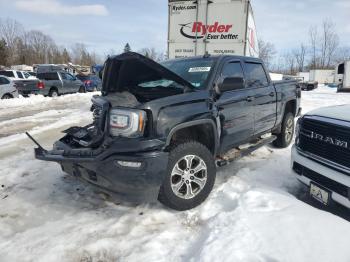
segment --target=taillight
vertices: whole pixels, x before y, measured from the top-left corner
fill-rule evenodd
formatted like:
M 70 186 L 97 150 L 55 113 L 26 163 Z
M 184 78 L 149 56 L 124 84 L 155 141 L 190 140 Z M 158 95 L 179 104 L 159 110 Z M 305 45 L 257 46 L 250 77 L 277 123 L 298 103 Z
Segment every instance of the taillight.
M 40 81 L 37 83 L 37 88 L 41 89 L 45 88 L 45 86 L 44 82 Z

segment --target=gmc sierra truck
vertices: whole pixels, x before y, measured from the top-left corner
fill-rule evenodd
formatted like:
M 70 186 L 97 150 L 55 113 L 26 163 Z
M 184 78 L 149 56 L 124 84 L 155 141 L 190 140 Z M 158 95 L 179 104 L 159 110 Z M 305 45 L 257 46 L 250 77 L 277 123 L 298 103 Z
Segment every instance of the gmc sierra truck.
M 296 129 L 297 131 L 295 144 L 292 148 L 292 167 L 298 179 L 303 183 L 309 187 L 311 196 L 323 204 L 327 205 L 331 204 L 332 200 L 350 209 L 350 163 L 349 159 L 350 153 L 350 118 L 345 112 L 350 109 L 350 105 L 341 105 L 343 106 L 328 107 L 315 110 L 308 113 L 298 120 Z
M 299 107 L 301 92 L 295 81 L 272 82 L 262 60 L 255 58 L 232 56 L 207 56 L 165 61 L 161 64 L 135 53 L 127 53 L 108 58 L 104 65 L 102 76 L 102 96 L 93 96 L 92 101 L 93 123 L 85 127 L 72 127 L 65 131 L 66 135 L 54 144 L 53 150 L 46 151 L 28 134 L 38 146 L 35 150 L 36 159 L 58 162 L 62 167 L 63 171 L 96 185 L 108 192 L 115 192 L 132 196 L 152 196 L 167 206 L 177 210 L 187 210 L 199 205 L 206 199 L 213 187 L 216 176 L 216 168 L 227 164 L 272 141 L 276 147 L 287 147 L 292 141 L 294 130 L 294 119 L 300 111 Z

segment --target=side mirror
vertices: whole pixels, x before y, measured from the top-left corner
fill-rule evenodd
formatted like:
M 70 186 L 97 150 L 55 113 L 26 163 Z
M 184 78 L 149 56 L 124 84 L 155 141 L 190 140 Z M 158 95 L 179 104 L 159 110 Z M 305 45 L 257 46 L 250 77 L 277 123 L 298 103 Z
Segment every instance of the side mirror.
M 229 91 L 243 89 L 244 87 L 244 79 L 241 77 L 226 77 L 222 81 L 221 80 L 217 86 L 217 92 L 219 93 L 223 93 Z

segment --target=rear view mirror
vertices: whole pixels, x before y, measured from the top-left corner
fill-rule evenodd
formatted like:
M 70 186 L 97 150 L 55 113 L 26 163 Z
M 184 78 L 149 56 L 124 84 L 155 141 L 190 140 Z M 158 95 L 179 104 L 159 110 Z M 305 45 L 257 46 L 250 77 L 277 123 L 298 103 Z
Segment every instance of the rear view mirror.
M 244 87 L 244 79 L 241 77 L 226 77 L 228 78 L 224 78 L 218 85 L 218 89 L 219 93 L 223 93 L 229 91 L 243 89 Z

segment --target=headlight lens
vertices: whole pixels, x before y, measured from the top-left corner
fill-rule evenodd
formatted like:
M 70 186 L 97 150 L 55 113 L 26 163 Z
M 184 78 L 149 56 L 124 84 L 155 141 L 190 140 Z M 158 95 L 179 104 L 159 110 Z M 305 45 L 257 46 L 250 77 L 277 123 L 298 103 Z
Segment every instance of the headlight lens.
M 110 134 L 113 136 L 134 137 L 138 137 L 143 135 L 147 116 L 145 111 L 140 110 L 136 110 L 130 109 L 126 110 L 122 109 L 112 109 L 110 112 Z

